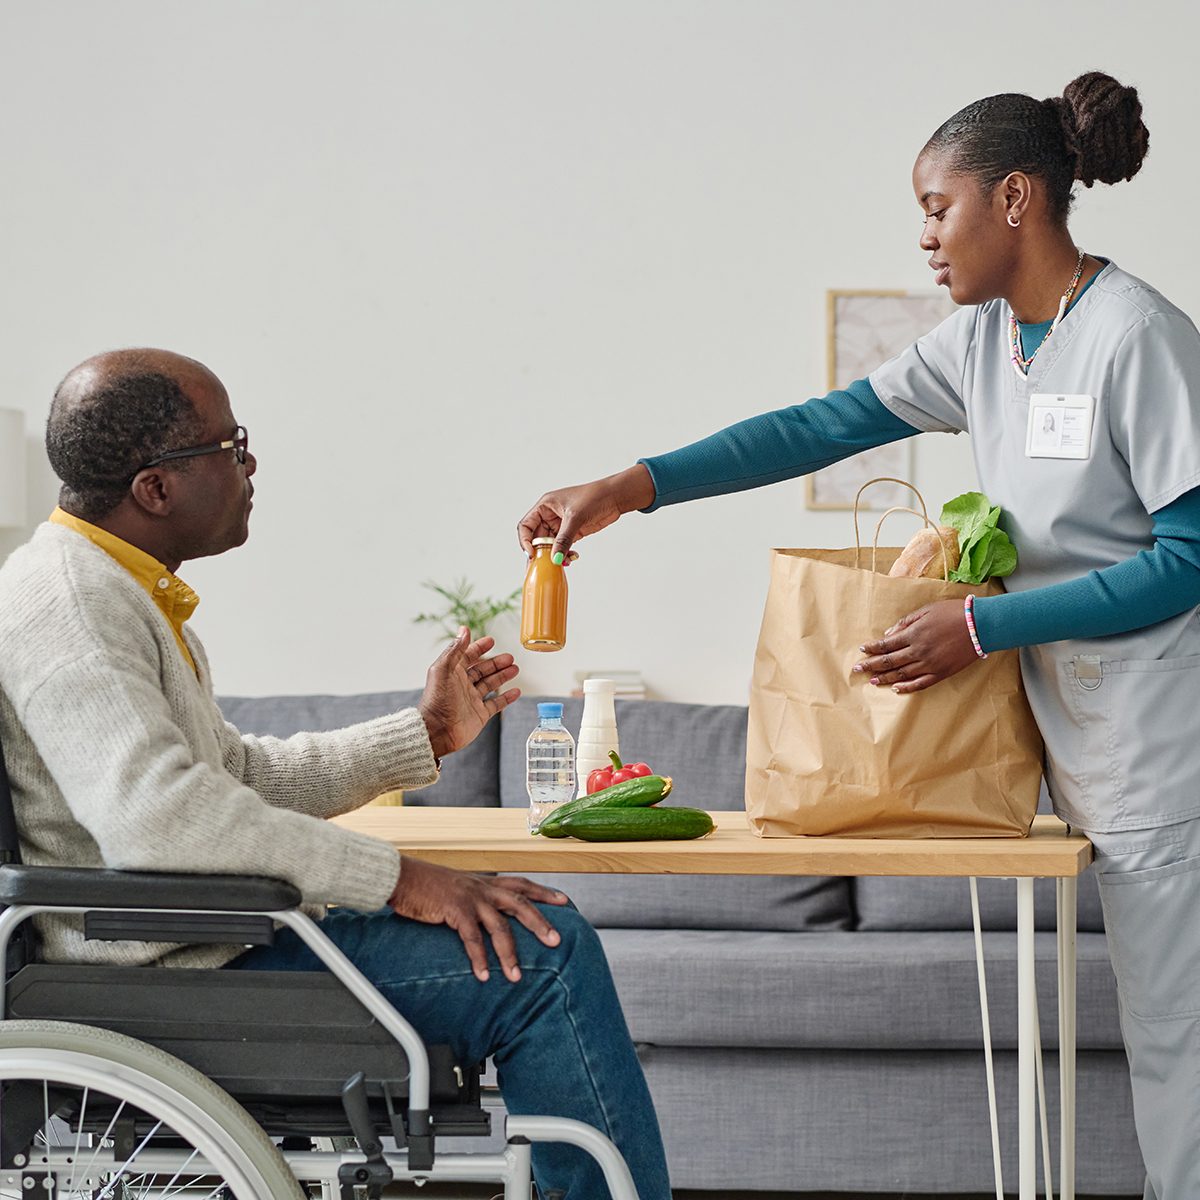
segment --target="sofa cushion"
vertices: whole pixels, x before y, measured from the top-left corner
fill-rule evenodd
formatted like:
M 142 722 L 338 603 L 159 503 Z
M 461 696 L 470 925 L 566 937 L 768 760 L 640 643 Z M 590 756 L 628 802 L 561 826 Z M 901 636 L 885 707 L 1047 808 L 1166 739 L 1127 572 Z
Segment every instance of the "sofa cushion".
M 299 732 L 335 730 L 416 705 L 423 692 L 415 690 L 342 696 L 308 695 L 253 697 L 217 697 L 224 718 L 244 733 L 285 738 Z M 444 759 L 440 779 L 432 786 L 405 793 L 405 804 L 439 806 L 497 807 L 498 803 L 499 723 L 492 720 L 470 746 Z
M 900 877 L 862 877 L 852 884 L 857 927 L 864 930 L 956 930 L 973 928 L 968 880 L 964 879 Z M 1016 930 L 1016 889 L 1011 880 L 979 879 L 980 925 L 989 930 Z M 1097 880 L 1090 870 L 1079 877 L 1077 892 L 1077 928 L 1084 931 L 1104 932 Z M 1055 883 L 1048 879 L 1035 881 L 1035 927 L 1040 930 L 1056 929 Z M 1053 813 L 1052 803 L 1043 782 L 1038 805 L 1038 813 Z
M 977 1049 L 983 1045 L 973 936 L 968 932 L 886 933 L 849 932 L 803 933 L 604 929 L 600 933 L 634 1041 L 661 1045 L 825 1049 Z M 1116 988 L 1103 934 L 1083 933 L 1077 941 L 1077 1041 L 1081 1049 L 1121 1049 Z M 1017 1045 L 1017 944 L 1012 934 L 984 934 L 990 1016 L 994 1047 L 1010 1049 Z M 1050 1049 L 1057 1042 L 1056 939 L 1053 933 L 1035 934 L 1036 975 L 1043 1043 Z
M 746 1049 L 640 1046 L 639 1053 L 665 1141 L 671 1183 L 683 1196 L 767 1200 L 803 1200 L 935 1200 L 995 1197 L 986 1079 L 980 1047 L 962 1051 L 877 1051 Z M 1081 1054 L 1076 1074 L 1076 1196 L 1141 1198 L 1146 1173 L 1136 1139 L 1128 1067 L 1122 1050 Z M 1005 1195 L 1015 1196 L 1019 1157 L 1017 1126 L 1018 1063 L 1015 1051 L 998 1051 L 995 1062 Z M 1052 1179 L 1058 1179 L 1058 1079 L 1054 1056 L 1046 1056 L 1046 1088 L 1054 1151 Z
M 567 893 L 593 925 L 600 927 L 800 931 L 850 928 L 849 881 L 830 877 L 677 875 L 669 876 L 555 874 L 535 878 Z M 623 753 L 647 761 L 655 771 L 672 776 L 675 787 L 665 803 L 729 812 L 730 822 L 744 822 L 744 774 L 747 709 L 739 706 L 718 706 L 649 701 L 617 702 L 618 731 Z M 502 806 L 525 807 L 528 801 L 525 783 L 525 741 L 537 723 L 536 700 L 523 698 L 502 713 L 500 747 L 500 794 Z M 564 724 L 575 733 L 579 727 L 583 700 L 564 700 Z
M 822 877 L 701 875 L 653 875 L 541 874 L 530 877 L 566 893 L 595 928 L 772 931 L 846 930 L 850 927 L 847 890 L 843 880 Z
M 853 891 L 858 928 L 865 931 L 966 930 L 973 928 L 969 883 L 966 878 L 886 877 L 864 877 L 854 880 Z M 1012 880 L 983 878 L 978 880 L 981 926 L 988 930 L 1016 930 L 1016 888 Z M 1104 931 L 1096 874 L 1089 870 L 1079 877 L 1077 888 L 1077 928 L 1091 932 Z M 1056 929 L 1056 892 L 1054 879 L 1035 879 L 1035 927 L 1040 930 Z

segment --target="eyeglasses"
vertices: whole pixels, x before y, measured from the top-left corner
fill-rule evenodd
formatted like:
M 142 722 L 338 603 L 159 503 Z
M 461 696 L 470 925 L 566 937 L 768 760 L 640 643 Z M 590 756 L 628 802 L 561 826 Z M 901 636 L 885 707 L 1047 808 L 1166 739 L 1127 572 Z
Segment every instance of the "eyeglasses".
M 248 444 L 248 432 L 244 426 L 237 425 L 232 439 L 166 452 L 144 463 L 138 470 L 143 470 L 170 461 L 206 455 L 232 449 L 239 464 L 245 464 Z

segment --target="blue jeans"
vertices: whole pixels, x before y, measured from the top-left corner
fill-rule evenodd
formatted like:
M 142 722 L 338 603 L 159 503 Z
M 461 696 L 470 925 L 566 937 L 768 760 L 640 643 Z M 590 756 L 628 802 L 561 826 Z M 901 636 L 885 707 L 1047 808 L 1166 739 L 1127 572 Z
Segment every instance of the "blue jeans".
M 336 909 L 319 923 L 322 930 L 415 1028 L 427 1044 L 449 1044 L 466 1064 L 494 1057 L 500 1088 L 509 1112 L 569 1117 L 591 1124 L 613 1140 L 628 1163 L 641 1200 L 671 1200 L 666 1163 L 656 1115 L 620 1006 L 601 944 L 593 929 L 575 908 L 539 905 L 562 937 L 558 947 L 547 947 L 517 922 L 511 922 L 523 978 L 515 984 L 506 980 L 490 948 L 489 981 L 476 980 L 457 934 L 449 928 L 410 921 L 386 909 L 368 914 Z M 609 1195 L 601 1172 L 589 1155 L 574 1147 L 558 1144 L 534 1144 L 533 1167 L 539 1193 L 561 1188 L 570 1200 L 598 1200 Z M 281 929 L 273 946 L 253 948 L 229 964 L 232 969 L 323 971 L 323 965 L 291 930 Z

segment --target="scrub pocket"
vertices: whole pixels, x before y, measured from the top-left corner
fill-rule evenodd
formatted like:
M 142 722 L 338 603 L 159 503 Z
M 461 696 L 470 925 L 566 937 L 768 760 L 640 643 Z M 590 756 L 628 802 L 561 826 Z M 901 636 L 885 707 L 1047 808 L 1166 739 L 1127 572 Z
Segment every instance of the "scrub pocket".
M 1196 919 L 1200 909 L 1200 857 L 1192 857 L 1176 863 L 1127 872 L 1105 869 L 1098 876 L 1110 955 L 1124 1004 L 1130 1015 L 1146 1022 L 1200 1016 L 1200 929 Z
M 1081 735 L 1077 778 L 1090 816 L 1096 823 L 1146 827 L 1184 820 L 1200 812 L 1200 773 L 1197 769 L 1200 750 L 1200 655 L 1169 659 L 1100 661 L 1082 658 L 1066 664 L 1070 700 Z

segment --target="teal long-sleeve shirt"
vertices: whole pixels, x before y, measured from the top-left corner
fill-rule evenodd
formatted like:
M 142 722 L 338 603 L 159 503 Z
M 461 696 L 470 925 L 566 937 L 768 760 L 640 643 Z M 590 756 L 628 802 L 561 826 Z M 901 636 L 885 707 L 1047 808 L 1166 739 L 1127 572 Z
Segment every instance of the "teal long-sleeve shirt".
M 1154 546 L 1129 559 L 1062 584 L 980 599 L 974 604 L 977 629 L 984 650 L 997 650 L 1062 640 L 1113 635 L 1154 624 L 1200 605 L 1200 491 L 1198 487 L 1152 514 Z M 739 491 L 802 476 L 864 450 L 910 437 L 920 432 L 886 408 L 865 379 L 827 396 L 741 421 L 705 439 L 670 453 L 640 460 L 650 472 L 656 490 L 655 502 L 645 511 L 680 502 Z

